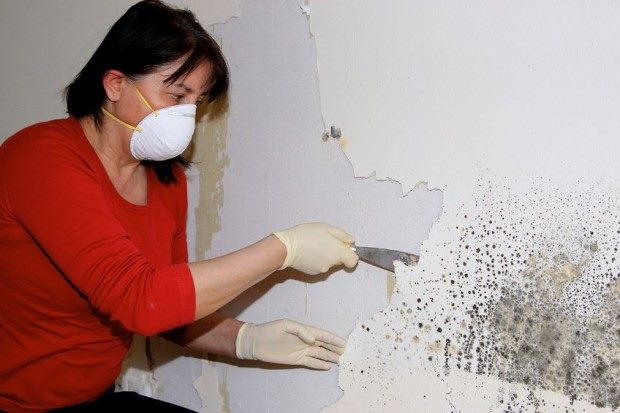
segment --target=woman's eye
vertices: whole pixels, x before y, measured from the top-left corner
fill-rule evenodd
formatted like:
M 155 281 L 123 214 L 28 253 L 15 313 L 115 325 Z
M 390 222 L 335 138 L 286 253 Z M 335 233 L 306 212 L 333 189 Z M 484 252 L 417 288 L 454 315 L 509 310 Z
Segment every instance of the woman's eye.
M 171 94 L 171 96 L 175 101 L 179 101 L 183 99 L 184 95 L 176 94 Z

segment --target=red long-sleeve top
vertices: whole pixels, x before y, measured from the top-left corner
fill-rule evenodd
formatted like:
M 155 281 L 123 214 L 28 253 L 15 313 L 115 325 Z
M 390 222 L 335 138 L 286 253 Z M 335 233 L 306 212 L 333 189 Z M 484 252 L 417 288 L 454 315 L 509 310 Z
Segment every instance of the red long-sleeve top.
M 188 265 L 185 226 L 187 209 L 186 180 L 181 168 L 175 168 L 178 184 L 160 184 L 152 170 L 148 169 L 148 200 L 145 206 L 132 205 L 118 194 L 76 119 L 68 118 L 34 125 L 15 134 L 0 147 L 0 411 L 37 411 L 75 404 L 95 398 L 114 383 L 134 333 L 152 335 L 192 322 L 195 315 L 195 291 Z

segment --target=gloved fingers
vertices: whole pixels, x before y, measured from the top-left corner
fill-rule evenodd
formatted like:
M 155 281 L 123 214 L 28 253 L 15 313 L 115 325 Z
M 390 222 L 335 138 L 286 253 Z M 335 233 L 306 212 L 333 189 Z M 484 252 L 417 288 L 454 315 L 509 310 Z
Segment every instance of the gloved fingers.
M 358 255 L 345 245 L 342 255 L 342 261 L 345 266 L 349 268 L 353 268 L 357 264 L 359 259 Z
M 338 354 L 338 355 L 342 355 L 345 351 L 345 347 L 343 347 L 317 340 L 315 344 L 316 345 L 327 349 Z
M 326 225 L 327 232 L 329 233 L 336 238 L 344 243 L 348 244 L 352 244 L 355 242 L 354 237 L 349 234 L 342 229 L 334 226 L 328 225 Z
M 333 363 L 338 363 L 339 359 L 339 355 L 322 347 L 314 346 L 309 348 L 307 352 L 307 356 L 326 361 Z
M 320 341 L 324 343 L 331 344 L 343 348 L 346 346 L 346 341 L 342 338 L 328 331 L 315 327 L 309 326 L 305 326 L 310 332 L 314 337 L 316 341 Z
M 300 364 L 307 367 L 314 369 L 321 370 L 330 370 L 331 366 L 331 364 L 325 361 L 324 361 L 307 356 L 302 359 L 301 358 Z
M 284 330 L 286 332 L 297 336 L 303 341 L 307 344 L 314 345 L 316 341 L 316 337 L 315 336 L 309 327 L 291 320 L 284 320 L 285 323 Z

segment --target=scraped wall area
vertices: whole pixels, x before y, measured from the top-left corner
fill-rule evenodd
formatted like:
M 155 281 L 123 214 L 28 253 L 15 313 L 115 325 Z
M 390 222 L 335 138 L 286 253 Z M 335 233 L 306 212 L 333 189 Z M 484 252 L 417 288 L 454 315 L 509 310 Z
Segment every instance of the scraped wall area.
M 327 125 L 337 125 L 348 142 L 345 150 L 358 176 L 375 175 L 400 181 L 405 192 L 421 180 L 444 191 L 444 210 L 423 245 L 419 267 L 398 267 L 396 289 L 389 306 L 366 321 L 351 334 L 339 377 L 345 396 L 327 411 L 382 410 L 412 411 L 617 411 L 620 407 L 620 297 L 619 293 L 620 193 L 618 166 L 620 119 L 620 52 L 613 41 L 619 34 L 620 7 L 613 2 L 587 3 L 579 1 L 505 2 L 329 1 L 311 0 L 310 26 L 316 41 L 322 115 Z

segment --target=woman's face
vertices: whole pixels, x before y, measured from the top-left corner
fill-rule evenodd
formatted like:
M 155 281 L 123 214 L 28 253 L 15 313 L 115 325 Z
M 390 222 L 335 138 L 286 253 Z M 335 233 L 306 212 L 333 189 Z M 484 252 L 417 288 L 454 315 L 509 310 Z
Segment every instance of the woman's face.
M 152 73 L 141 77 L 133 81 L 126 81 L 123 87 L 121 96 L 115 103 L 117 114 L 122 114 L 127 122 L 135 125 L 152 112 L 140 98 L 136 88 L 137 88 L 154 110 L 180 104 L 196 104 L 206 92 L 209 81 L 211 68 L 209 63 L 204 62 L 187 75 L 170 84 L 165 81 L 182 65 L 183 60 L 179 60 Z

